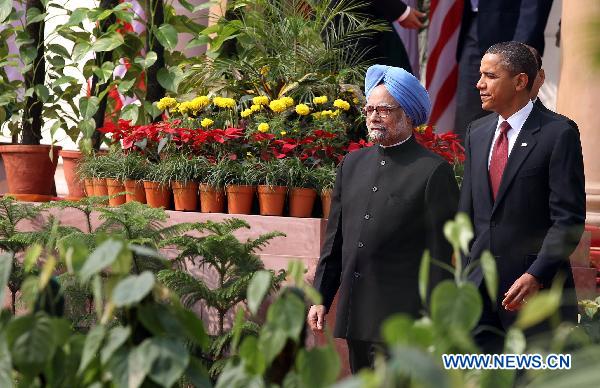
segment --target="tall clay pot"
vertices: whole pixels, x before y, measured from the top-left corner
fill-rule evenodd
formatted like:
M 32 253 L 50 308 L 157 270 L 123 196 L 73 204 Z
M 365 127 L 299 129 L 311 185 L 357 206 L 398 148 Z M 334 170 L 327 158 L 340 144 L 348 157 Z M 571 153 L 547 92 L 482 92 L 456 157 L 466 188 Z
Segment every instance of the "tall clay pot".
M 282 216 L 287 191 L 287 187 L 281 186 L 276 186 L 258 185 L 258 196 L 260 213 L 261 215 L 276 216 Z
M 0 153 L 2 157 L 6 174 L 9 194 L 18 199 L 34 201 L 48 201 L 55 196 L 54 189 L 54 176 L 56 169 L 61 146 L 39 145 L 29 145 L 11 144 L 0 146 Z M 52 158 L 49 156 L 52 151 Z
M 255 188 L 254 186 L 246 185 L 228 185 L 226 189 L 228 201 L 228 214 L 250 214 L 252 209 L 252 205 L 254 196 Z
M 107 196 L 108 194 L 108 189 L 105 178 L 93 178 L 93 188 L 94 196 Z
M 328 190 L 323 190 L 321 193 L 321 197 L 323 213 L 323 218 L 327 219 L 329 218 L 331 203 L 331 198 L 332 190 L 330 189 L 326 189 Z
M 174 200 L 174 204 L 175 210 L 180 211 L 196 211 L 198 202 L 198 182 L 188 182 L 184 184 L 180 182 L 173 182 L 171 186 L 173 191 Z
M 125 192 L 125 187 L 122 181 L 116 179 L 108 178 L 107 177 L 106 181 L 109 197 L 119 193 Z M 113 206 L 118 206 L 124 204 L 126 199 L 124 194 L 109 198 L 109 205 L 115 207 Z
M 125 180 L 124 184 L 126 192 L 125 197 L 126 202 L 130 202 L 135 201 L 145 204 L 146 202 L 146 198 L 144 186 L 141 181 L 129 180 Z
M 171 191 L 168 185 L 150 181 L 144 181 L 143 184 L 144 186 L 147 203 L 150 207 L 157 208 L 161 207 L 165 209 L 169 209 L 170 205 L 170 199 Z
M 225 195 L 222 189 L 215 188 L 207 184 L 200 184 L 199 188 L 200 198 L 200 205 L 202 213 L 224 213 Z
M 290 210 L 290 216 L 295 217 L 304 217 L 302 218 L 311 217 L 314 203 L 317 193 L 314 189 L 304 188 L 292 188 L 290 191 L 290 202 L 289 206 Z
M 63 169 L 65 178 L 69 193 L 68 200 L 77 200 L 86 196 L 84 182 L 77 176 L 76 171 L 77 166 L 82 157 L 82 153 L 80 151 L 72 150 L 61 150 L 59 154 L 62 158 L 63 162 Z
M 91 179 L 86 178 L 84 181 L 85 192 L 88 197 L 94 196 L 94 192 L 93 179 L 89 178 Z

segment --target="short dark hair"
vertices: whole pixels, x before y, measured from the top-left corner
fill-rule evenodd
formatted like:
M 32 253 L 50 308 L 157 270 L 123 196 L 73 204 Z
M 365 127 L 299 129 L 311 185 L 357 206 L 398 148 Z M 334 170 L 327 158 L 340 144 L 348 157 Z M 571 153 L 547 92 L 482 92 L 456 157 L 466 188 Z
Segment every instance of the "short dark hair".
M 542 58 L 538 50 L 534 47 L 526 44 L 526 46 L 534 56 L 536 60 L 537 66 L 538 71 L 542 69 L 542 64 L 543 66 L 542 59 Z
M 538 71 L 538 64 L 534 55 L 526 45 L 522 43 L 514 41 L 510 41 L 506 42 L 503 42 L 492 45 L 486 52 L 486 54 L 494 54 L 499 55 L 502 59 L 502 63 L 505 68 L 514 75 L 521 73 L 525 73 L 528 77 L 527 89 L 531 90 Z

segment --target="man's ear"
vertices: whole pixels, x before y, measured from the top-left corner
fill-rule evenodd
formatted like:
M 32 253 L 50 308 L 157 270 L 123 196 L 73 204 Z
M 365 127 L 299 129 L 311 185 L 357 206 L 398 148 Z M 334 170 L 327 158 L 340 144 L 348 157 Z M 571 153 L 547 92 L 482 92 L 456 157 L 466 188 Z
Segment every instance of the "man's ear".
M 545 80 L 545 72 L 543 68 L 539 70 L 539 73 L 538 71 L 541 81 L 542 86 Z
M 515 87 L 517 91 L 520 91 L 526 89 L 529 80 L 527 74 L 523 73 L 520 73 L 516 75 L 516 82 Z

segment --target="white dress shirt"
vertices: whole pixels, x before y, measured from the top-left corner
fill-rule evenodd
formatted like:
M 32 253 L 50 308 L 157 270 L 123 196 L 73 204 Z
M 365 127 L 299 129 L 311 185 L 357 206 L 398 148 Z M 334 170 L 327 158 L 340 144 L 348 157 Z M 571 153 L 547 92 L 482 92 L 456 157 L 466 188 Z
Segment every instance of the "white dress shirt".
M 530 114 L 533 108 L 533 103 L 529 100 L 528 103 L 522 108 L 506 119 L 499 115 L 498 121 L 493 140 L 488 155 L 488 170 L 490 165 L 493 148 L 500 133 L 500 125 L 503 121 L 507 121 L 511 128 L 507 133 L 509 143 L 508 146 L 508 153 L 509 157 L 518 136 L 526 120 Z

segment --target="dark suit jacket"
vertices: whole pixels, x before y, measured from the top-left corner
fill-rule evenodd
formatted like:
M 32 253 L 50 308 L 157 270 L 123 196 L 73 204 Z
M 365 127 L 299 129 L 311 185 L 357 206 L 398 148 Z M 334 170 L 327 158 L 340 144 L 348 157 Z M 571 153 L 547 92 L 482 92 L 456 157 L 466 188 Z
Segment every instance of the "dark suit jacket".
M 465 37 L 473 20 L 477 20 L 477 33 L 479 46 L 482 56 L 489 47 L 496 43 L 513 40 L 528 44 L 536 48 L 542 55 L 544 50 L 544 31 L 552 4 L 552 0 L 479 0 L 477 17 L 476 19 L 469 0 L 464 0 L 463 16 L 457 49 L 457 59 L 460 57 Z
M 376 145 L 348 154 L 338 169 L 325 239 L 315 276 L 314 286 L 323 295 L 323 304 L 329 309 L 339 288 L 336 323 L 334 333 L 336 337 L 377 342 L 380 338 L 380 326 L 384 319 L 395 313 L 402 312 L 418 317 L 423 309 L 418 292 L 418 273 L 422 255 L 425 249 L 429 249 L 433 257 L 446 263 L 450 262 L 451 248 L 443 236 L 443 224 L 455 215 L 458 199 L 458 188 L 452 168 L 446 161 L 419 145 L 413 137 L 399 146 L 385 149 Z M 432 265 L 431 283 L 435 284 L 452 275 Z
M 488 173 L 488 157 L 498 118 L 498 114 L 492 114 L 471 123 L 467 131 L 465 147 L 466 158 L 459 210 L 468 214 L 473 222 L 475 235 L 466 263 L 479 258 L 483 250 L 490 250 L 495 257 L 498 270 L 499 284 L 497 305 L 501 306 L 503 295 L 518 277 L 527 272 L 535 276 L 546 287 L 550 287 L 555 276 L 560 272 L 565 278 L 562 319 L 575 320 L 577 313 L 573 279 L 569 259 L 582 234 L 585 218 L 585 196 L 583 162 L 579 133 L 574 122 L 553 112 L 541 110 L 535 104 L 512 149 L 499 189 L 496 202 L 492 201 Z M 516 314 L 499 307 L 500 318 L 506 328 L 516 319 Z M 470 274 L 470 280 L 479 285 L 483 279 L 479 266 Z

